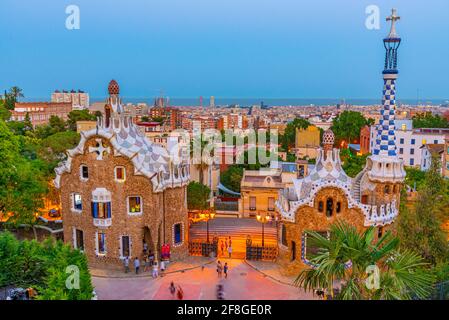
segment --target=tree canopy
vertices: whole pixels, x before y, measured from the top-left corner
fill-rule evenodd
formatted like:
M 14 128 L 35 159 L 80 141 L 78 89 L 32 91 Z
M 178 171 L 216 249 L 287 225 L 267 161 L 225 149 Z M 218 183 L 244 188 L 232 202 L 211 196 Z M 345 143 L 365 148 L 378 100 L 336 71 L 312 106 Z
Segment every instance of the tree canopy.
M 305 119 L 301 118 L 295 118 L 292 122 L 288 123 L 285 130 L 283 135 L 280 135 L 279 141 L 281 145 L 283 151 L 288 151 L 290 147 L 291 148 L 295 146 L 296 130 L 297 128 L 302 129 L 306 129 L 311 125 L 309 121 Z
M 227 170 L 222 173 L 221 172 L 220 180 L 223 185 L 229 189 L 236 192 L 240 192 L 240 187 L 241 181 L 243 177 L 243 167 L 236 165 L 230 165 Z
M 19 242 L 10 232 L 0 232 L 0 287 L 11 285 L 27 288 L 31 287 L 37 290 L 37 299 L 44 300 L 87 300 L 92 298 L 93 288 L 87 262 L 86 256 L 78 250 L 73 249 L 68 245 L 50 238 L 42 242 L 24 240 Z M 79 288 L 76 287 L 76 282 L 68 279 L 71 273 L 66 271 L 74 270 L 79 271 Z M 71 288 L 67 287 L 67 282 L 75 286 Z
M 189 210 L 204 210 L 209 208 L 210 206 L 208 201 L 210 196 L 211 191 L 209 187 L 205 185 L 198 182 L 193 181 L 188 184 L 187 190 L 187 202 Z
M 445 118 L 438 115 L 434 115 L 430 112 L 427 112 L 427 113 L 415 115 L 412 119 L 413 121 L 413 127 L 416 128 L 449 128 L 449 121 Z
M 431 166 L 425 174 L 424 179 L 419 190 L 417 199 L 413 207 L 401 206 L 401 211 L 398 220 L 397 227 L 398 235 L 401 240 L 401 245 L 405 248 L 414 250 L 424 257 L 426 261 L 435 265 L 442 262 L 447 262 L 449 255 L 448 236 L 442 227 L 443 223 L 449 219 L 449 212 L 447 209 L 449 206 L 449 182 L 442 177 L 439 172 L 440 164 L 438 156 L 434 156 L 431 162 Z
M 345 110 L 335 118 L 334 117 L 333 123 L 331 128 L 335 135 L 337 143 L 343 140 L 347 142 L 348 144 L 354 141 L 359 139 L 360 135 L 360 131 L 363 126 L 371 124 L 372 120 L 367 120 L 360 112 L 350 111 Z

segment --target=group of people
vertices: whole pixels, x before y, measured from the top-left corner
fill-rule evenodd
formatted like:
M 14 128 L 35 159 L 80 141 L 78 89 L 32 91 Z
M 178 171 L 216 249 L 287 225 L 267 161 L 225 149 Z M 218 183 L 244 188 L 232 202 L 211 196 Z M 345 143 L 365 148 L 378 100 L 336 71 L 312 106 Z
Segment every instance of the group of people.
M 161 272 L 165 271 L 165 262 L 161 260 L 160 265 L 155 261 L 155 257 L 154 253 L 148 251 L 148 245 L 144 240 L 143 245 L 143 255 L 144 267 L 143 272 L 148 272 L 151 268 L 153 278 L 157 278 L 159 275 L 159 268 Z M 136 274 L 139 274 L 141 265 L 141 263 L 138 257 L 135 257 L 133 263 Z M 126 255 L 123 259 L 125 269 L 125 273 L 131 272 L 130 271 L 129 265 L 130 261 L 130 257 Z
M 175 298 L 175 294 L 178 300 L 182 300 L 184 296 L 184 293 L 180 285 L 179 287 L 179 284 L 177 289 L 173 281 L 170 283 L 169 290 L 172 296 L 172 298 Z
M 223 266 L 219 260 L 217 263 L 217 268 L 216 270 L 219 278 L 222 278 L 224 273 L 225 279 L 226 279 L 228 275 L 229 267 L 227 263 L 227 261 Z
M 232 257 L 232 241 L 230 235 L 229 238 L 224 239 L 226 240 L 221 240 L 220 248 L 221 250 L 221 254 L 223 257 L 225 250 L 228 252 L 229 259 L 230 258 Z

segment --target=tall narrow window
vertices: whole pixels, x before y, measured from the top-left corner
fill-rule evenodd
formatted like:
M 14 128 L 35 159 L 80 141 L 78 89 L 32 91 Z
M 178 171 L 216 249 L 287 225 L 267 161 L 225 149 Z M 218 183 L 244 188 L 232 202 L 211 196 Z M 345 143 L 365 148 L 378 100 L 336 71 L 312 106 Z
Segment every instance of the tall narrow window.
M 331 217 L 333 214 L 333 200 L 332 198 L 328 198 L 326 202 L 326 215 L 327 217 Z
M 76 193 L 72 194 L 72 209 L 78 211 L 82 211 L 82 198 L 80 194 Z
M 130 196 L 132 197 L 128 197 L 128 214 L 138 214 L 142 213 L 142 204 L 141 197 L 139 196 Z
M 252 211 L 256 210 L 256 197 L 251 196 L 250 199 L 250 210 Z
M 80 170 L 80 175 L 82 179 L 88 179 L 89 177 L 89 173 L 88 166 L 86 165 L 81 165 Z
M 269 197 L 268 200 L 268 211 L 274 211 L 275 209 L 275 198 L 273 197 Z
M 176 224 L 175 224 L 173 228 L 174 236 L 174 244 L 181 244 L 182 242 L 182 224 L 180 223 Z
M 291 261 L 297 260 L 296 259 L 296 243 L 295 241 L 291 241 Z
M 336 205 L 336 213 L 340 213 L 341 211 L 341 202 L 337 202 Z
M 129 236 L 122 236 L 121 239 L 121 251 L 122 257 L 129 257 L 130 255 L 130 240 Z
M 281 241 L 282 245 L 287 246 L 288 244 L 287 239 L 287 235 L 286 228 L 284 224 L 282 224 L 281 227 Z
M 97 242 L 98 254 L 106 254 L 106 237 L 105 233 L 101 232 L 98 232 L 97 235 Z
M 123 167 L 115 167 L 115 180 L 121 182 L 125 181 L 126 177 L 125 168 Z
M 318 210 L 319 212 L 323 212 L 324 208 L 323 201 L 319 201 L 318 204 Z
M 83 231 L 78 229 L 76 229 L 75 232 L 75 248 L 80 250 L 83 251 L 84 249 L 84 238 Z

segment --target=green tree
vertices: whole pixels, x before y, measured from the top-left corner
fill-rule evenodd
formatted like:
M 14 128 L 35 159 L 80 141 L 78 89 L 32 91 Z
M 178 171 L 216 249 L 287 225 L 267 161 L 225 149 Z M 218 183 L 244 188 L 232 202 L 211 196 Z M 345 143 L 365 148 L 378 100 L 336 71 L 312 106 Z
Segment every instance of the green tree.
M 7 222 L 18 223 L 34 223 L 35 219 L 34 214 L 38 209 L 42 207 L 42 196 L 47 192 L 47 182 L 45 177 L 41 170 L 35 166 L 33 162 L 23 157 L 20 151 L 20 139 L 12 133 L 3 121 L 0 121 L 0 212 L 7 213 L 13 213 L 13 217 Z
M 421 188 L 419 190 L 417 199 L 414 208 L 409 209 L 403 206 L 400 214 L 398 220 L 397 232 L 403 248 L 412 249 L 419 253 L 428 262 L 434 265 L 446 261 L 449 256 L 449 248 L 447 240 L 447 234 L 442 227 L 443 223 L 449 219 L 449 212 L 447 209 L 449 206 L 449 184 L 439 173 L 440 164 L 438 156 L 433 156 L 429 170 L 425 174 L 425 178 Z
M 243 167 L 241 167 L 236 165 L 232 165 L 228 167 L 228 169 L 221 174 L 220 179 L 221 183 L 226 187 L 231 190 L 236 192 L 240 192 L 240 187 L 241 181 L 243 177 Z
M 420 256 L 410 250 L 398 251 L 399 240 L 388 232 L 376 241 L 374 236 L 375 228 L 371 227 L 361 233 L 353 226 L 345 222 L 340 221 L 330 227 L 330 238 L 326 237 L 316 232 L 307 232 L 309 244 L 317 247 L 318 251 L 310 260 L 316 267 L 301 271 L 294 284 L 304 288 L 309 291 L 317 289 L 324 288 L 333 293 L 337 283 L 341 283 L 341 289 L 334 299 L 350 300 L 369 299 L 373 300 L 382 299 L 412 299 L 413 297 L 426 298 L 430 295 L 434 278 L 432 274 L 425 269 L 426 265 Z M 378 277 L 376 273 L 370 275 L 367 270 L 373 268 L 379 270 Z M 365 284 L 375 276 L 374 286 Z
M 301 118 L 297 118 L 292 121 L 293 122 L 288 123 L 283 135 L 280 136 L 279 141 L 283 150 L 288 152 L 290 148 L 294 147 L 295 145 L 296 131 L 297 128 L 302 129 L 306 129 L 310 126 L 310 122 L 308 120 Z
M 262 147 L 255 147 L 245 151 L 238 160 L 237 165 L 248 170 L 259 170 L 260 168 L 269 167 L 272 155 L 271 155 L 270 151 Z M 273 155 L 273 158 L 277 160 L 282 160 L 277 156 Z M 254 159 L 249 156 L 251 153 L 255 155 L 255 159 Z M 266 158 L 263 160 L 261 164 L 262 156 Z M 269 163 L 263 163 L 267 161 L 267 158 Z M 255 163 L 249 163 L 254 161 L 252 160 L 255 160 Z
M 9 120 L 11 116 L 11 112 L 9 111 L 5 105 L 5 100 L 0 99 L 0 120 L 4 120 L 5 121 Z
M 358 140 L 360 136 L 360 132 L 361 128 L 369 123 L 360 112 L 350 111 L 345 110 L 334 119 L 333 123 L 331 128 L 335 135 L 337 143 L 343 140 L 347 142 L 348 144 L 353 142 L 354 140 Z
M 419 169 L 411 167 L 407 167 L 409 168 L 405 168 L 406 173 L 405 184 L 412 188 L 415 188 L 415 185 L 417 190 L 421 189 L 424 183 L 425 179 L 425 172 Z
M 95 114 L 91 114 L 88 109 L 85 109 L 81 110 L 75 110 L 71 111 L 68 115 L 67 125 L 70 130 L 75 131 L 77 130 L 76 122 L 79 121 L 92 121 L 96 120 L 96 116 Z
M 347 175 L 353 178 L 357 176 L 363 169 L 365 167 L 367 155 L 355 155 L 348 149 L 343 149 L 340 154 L 341 156 L 341 160 L 343 161 L 343 165 L 342 166 Z
M 427 112 L 427 113 L 415 115 L 412 119 L 413 121 L 413 127 L 416 128 L 449 128 L 449 121 L 445 118 L 438 115 L 434 115 L 430 112 Z
M 45 300 L 82 300 L 91 299 L 93 289 L 85 255 L 78 250 L 74 250 L 68 245 L 64 244 L 60 241 L 56 241 L 50 238 L 43 242 L 31 241 L 19 241 L 10 232 L 2 232 L 0 235 L 0 287 L 10 285 L 24 287 L 31 287 L 37 290 L 38 295 L 36 299 Z M 72 288 L 67 287 L 66 282 L 71 274 L 66 272 L 76 269 L 79 271 L 79 288 L 74 287 Z M 69 279 L 69 284 L 77 284 Z
M 210 206 L 208 201 L 210 196 L 211 191 L 209 187 L 203 184 L 193 181 L 189 183 L 187 190 L 187 202 L 189 210 L 204 210 L 209 208 Z

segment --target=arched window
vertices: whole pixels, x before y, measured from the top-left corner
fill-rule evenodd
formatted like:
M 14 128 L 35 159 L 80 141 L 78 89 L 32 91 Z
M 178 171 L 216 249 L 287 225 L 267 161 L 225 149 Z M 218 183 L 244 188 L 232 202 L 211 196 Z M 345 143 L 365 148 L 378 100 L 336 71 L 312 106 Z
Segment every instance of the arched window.
M 340 213 L 341 211 L 341 202 L 337 202 L 336 207 L 336 213 Z
M 333 200 L 332 198 L 328 198 L 326 202 L 326 215 L 327 217 L 331 217 L 333 214 Z
M 390 188 L 389 185 L 385 185 L 384 189 L 384 193 L 387 194 L 391 193 L 390 192 Z
M 323 202 L 324 201 L 319 201 L 318 206 L 318 210 L 319 212 L 323 212 L 324 207 Z

